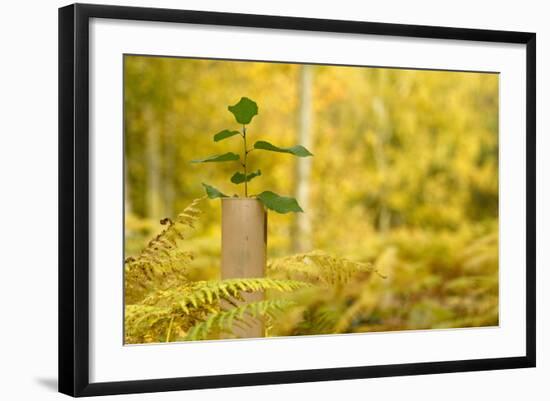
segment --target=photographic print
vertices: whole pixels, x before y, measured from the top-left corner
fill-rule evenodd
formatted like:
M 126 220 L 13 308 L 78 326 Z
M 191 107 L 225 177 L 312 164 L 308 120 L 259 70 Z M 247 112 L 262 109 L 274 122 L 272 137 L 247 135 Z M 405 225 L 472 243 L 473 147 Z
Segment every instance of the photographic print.
M 124 55 L 124 344 L 136 344 L 235 339 L 487 327 L 499 325 L 499 77 L 498 73 L 427 70 L 385 67 L 327 65 L 133 55 Z

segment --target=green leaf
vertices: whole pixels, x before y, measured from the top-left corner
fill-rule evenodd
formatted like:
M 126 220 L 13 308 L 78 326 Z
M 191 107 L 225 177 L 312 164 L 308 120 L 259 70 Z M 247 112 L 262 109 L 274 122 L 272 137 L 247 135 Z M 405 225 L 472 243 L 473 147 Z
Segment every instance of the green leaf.
M 228 197 L 228 196 L 224 194 L 217 189 L 207 184 L 203 183 L 202 182 L 203 187 L 204 187 L 207 194 L 208 198 L 212 199 Z
M 241 135 L 239 131 L 231 131 L 226 129 L 226 130 L 221 131 L 214 135 L 213 140 L 216 142 L 220 141 L 227 138 L 237 135 Z
M 283 214 L 291 212 L 303 212 L 296 199 L 289 197 L 281 196 L 277 194 L 270 191 L 265 191 L 256 196 L 263 203 L 265 207 L 279 213 Z
M 264 141 L 258 141 L 254 144 L 254 148 L 257 149 L 266 150 L 275 152 L 286 153 L 292 154 L 299 157 L 305 157 L 312 156 L 314 155 L 304 147 L 300 145 L 296 145 L 291 147 L 285 148 L 278 147 L 268 142 Z
M 243 124 L 249 124 L 254 116 L 258 114 L 258 107 L 256 103 L 250 99 L 246 97 L 242 97 L 238 103 L 232 106 L 228 106 L 228 110 L 234 115 L 238 123 Z
M 238 184 L 251 181 L 254 178 L 261 175 L 261 170 L 257 170 L 257 171 L 246 175 L 246 178 L 244 174 L 240 172 L 236 172 L 231 178 L 231 182 L 235 184 Z
M 239 155 L 236 154 L 232 152 L 230 152 L 220 155 L 215 155 L 202 159 L 193 160 L 190 162 L 195 163 L 218 162 L 222 162 L 239 160 Z

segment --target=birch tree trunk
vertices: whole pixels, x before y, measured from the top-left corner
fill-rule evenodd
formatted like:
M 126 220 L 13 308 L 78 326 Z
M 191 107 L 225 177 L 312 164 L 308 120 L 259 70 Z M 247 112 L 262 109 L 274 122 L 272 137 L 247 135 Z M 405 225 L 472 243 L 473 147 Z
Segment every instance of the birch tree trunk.
M 387 207 L 386 202 L 387 192 L 388 190 L 386 182 L 388 174 L 388 161 L 387 161 L 385 148 L 390 138 L 391 133 L 389 125 L 386 107 L 383 100 L 376 96 L 373 101 L 373 106 L 374 112 L 379 122 L 379 127 L 374 145 L 374 156 L 377 170 L 378 170 L 382 177 L 382 186 L 380 196 L 381 201 L 379 211 L 378 230 L 383 233 L 387 232 L 389 230 L 391 223 L 391 214 Z
M 305 213 L 296 213 L 293 224 L 292 235 L 292 247 L 294 252 L 299 253 L 309 251 L 311 247 L 311 223 L 308 211 L 309 207 L 310 174 L 311 170 L 311 158 L 296 158 L 296 165 L 295 185 L 294 192 L 295 196 Z M 313 73 L 313 66 L 309 65 L 300 65 L 298 88 L 299 96 L 298 129 L 298 139 L 297 143 L 302 145 L 311 150 L 312 136 L 311 132 L 312 120 L 312 102 L 311 97 Z
M 161 186 L 160 161 L 160 149 L 158 123 L 155 119 L 155 114 L 152 108 L 146 108 L 145 115 L 147 124 L 147 128 L 146 132 L 147 138 L 145 150 L 145 156 L 147 180 L 147 217 L 157 220 L 162 217 L 160 192 Z
M 162 127 L 164 135 L 163 154 L 165 158 L 164 163 L 164 168 L 162 192 L 163 210 L 164 216 L 175 216 L 175 180 L 177 168 L 176 161 L 176 152 L 177 146 L 176 141 L 176 137 L 174 133 L 174 118 L 172 113 L 169 117 L 163 112 Z

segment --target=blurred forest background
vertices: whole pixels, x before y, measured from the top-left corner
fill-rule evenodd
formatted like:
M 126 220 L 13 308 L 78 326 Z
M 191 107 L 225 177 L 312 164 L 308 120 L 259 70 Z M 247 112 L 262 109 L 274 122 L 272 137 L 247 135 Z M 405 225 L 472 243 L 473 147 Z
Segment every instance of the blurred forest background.
M 228 181 L 235 167 L 230 162 L 199 166 L 189 163 L 194 158 L 241 149 L 239 141 L 212 142 L 212 136 L 223 129 L 239 129 L 227 107 L 246 95 L 257 102 L 260 110 L 247 131 L 252 141 L 260 138 L 284 147 L 301 143 L 314 154 L 314 158 L 300 159 L 277 153 L 250 154 L 250 170 L 262 169 L 263 176 L 249 183 L 252 194 L 267 190 L 296 197 L 306 213 L 300 214 L 269 214 L 268 257 L 272 266 L 292 255 L 319 250 L 329 255 L 374 266 L 380 275 L 359 276 L 350 284 L 315 299 L 316 310 L 327 323 L 326 327 L 317 326 L 316 332 L 352 332 L 498 325 L 498 168 L 499 74 L 211 60 L 134 56 L 125 56 L 125 256 L 136 255 L 161 228 L 160 219 L 175 216 L 194 200 L 205 195 L 200 182 L 208 182 L 228 194 L 240 193 L 240 189 Z M 184 247 L 195 255 L 185 273 L 190 281 L 219 279 L 221 202 L 217 200 L 201 201 L 202 214 L 192 234 L 186 238 Z M 271 335 L 308 334 L 303 328 L 304 314 L 315 312 L 302 308 L 287 316 L 272 330 Z M 133 338 L 127 334 L 127 342 L 153 341 L 152 336 L 137 335 Z

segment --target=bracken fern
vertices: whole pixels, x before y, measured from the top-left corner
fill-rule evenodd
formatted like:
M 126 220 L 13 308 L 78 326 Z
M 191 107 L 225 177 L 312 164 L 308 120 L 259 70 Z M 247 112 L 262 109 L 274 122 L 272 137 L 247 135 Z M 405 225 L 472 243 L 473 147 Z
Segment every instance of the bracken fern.
M 194 224 L 198 219 L 200 212 L 197 205 L 205 198 L 196 199 L 173 220 L 166 218 L 160 221 L 166 228 L 149 242 L 141 253 L 135 257 L 128 257 L 125 261 L 125 300 L 127 304 L 132 304 L 144 298 L 150 291 L 159 289 L 168 288 L 175 284 L 187 281 L 186 271 L 194 256 L 189 252 L 181 250 L 178 246 L 178 242 L 185 239 L 187 232 L 194 228 Z
M 226 301 L 223 305 L 238 308 L 238 303 L 244 301 L 243 293 L 260 292 L 271 290 L 282 292 L 289 292 L 310 286 L 306 283 L 288 280 L 278 280 L 267 278 L 245 278 L 241 279 L 230 279 L 219 281 L 204 281 L 185 284 L 165 290 L 159 290 L 152 293 L 145 298 L 138 304 L 127 306 L 125 322 L 126 328 L 126 343 L 132 343 L 147 342 L 146 334 L 152 342 L 167 341 L 180 339 L 186 336 L 187 331 L 192 327 L 206 321 L 209 316 L 224 312 L 220 301 Z M 201 332 L 206 335 L 204 326 Z
M 322 284 L 328 286 L 339 285 L 343 285 L 349 282 L 356 274 L 375 273 L 380 275 L 375 267 L 370 264 L 352 261 L 345 258 L 337 257 L 333 256 L 321 251 L 313 251 L 314 252 L 293 255 L 273 260 L 268 263 L 268 274 L 277 277 L 283 277 L 291 279 L 301 280 L 317 284 Z
M 182 241 L 198 219 L 200 212 L 198 205 L 201 199 L 197 199 L 173 220 L 166 218 L 162 222 L 165 227 L 162 232 L 152 239 L 138 256 L 127 258 L 125 262 L 125 343 L 162 342 L 235 336 L 231 329 L 249 325 L 261 317 L 267 335 L 279 335 L 285 332 L 276 328 L 282 311 L 294 316 L 295 326 L 292 330 L 292 334 L 330 333 L 338 325 L 339 317 L 345 310 L 327 303 L 336 293 L 343 293 L 357 277 L 365 278 L 378 271 L 371 265 L 337 257 L 318 251 L 281 258 L 268 262 L 267 278 L 240 278 L 206 281 L 190 281 L 186 273 L 193 258 L 191 253 L 182 250 Z M 245 293 L 264 293 L 265 300 L 247 303 Z
M 205 321 L 198 324 L 190 330 L 185 339 L 188 340 L 200 340 L 207 339 L 209 335 L 213 333 L 218 336 L 221 334 L 232 334 L 232 328 L 239 323 L 246 326 L 251 324 L 250 320 L 252 320 L 263 317 L 268 317 L 272 318 L 277 314 L 284 312 L 284 310 L 294 305 L 293 301 L 277 299 L 248 303 L 237 307 L 211 314 Z

